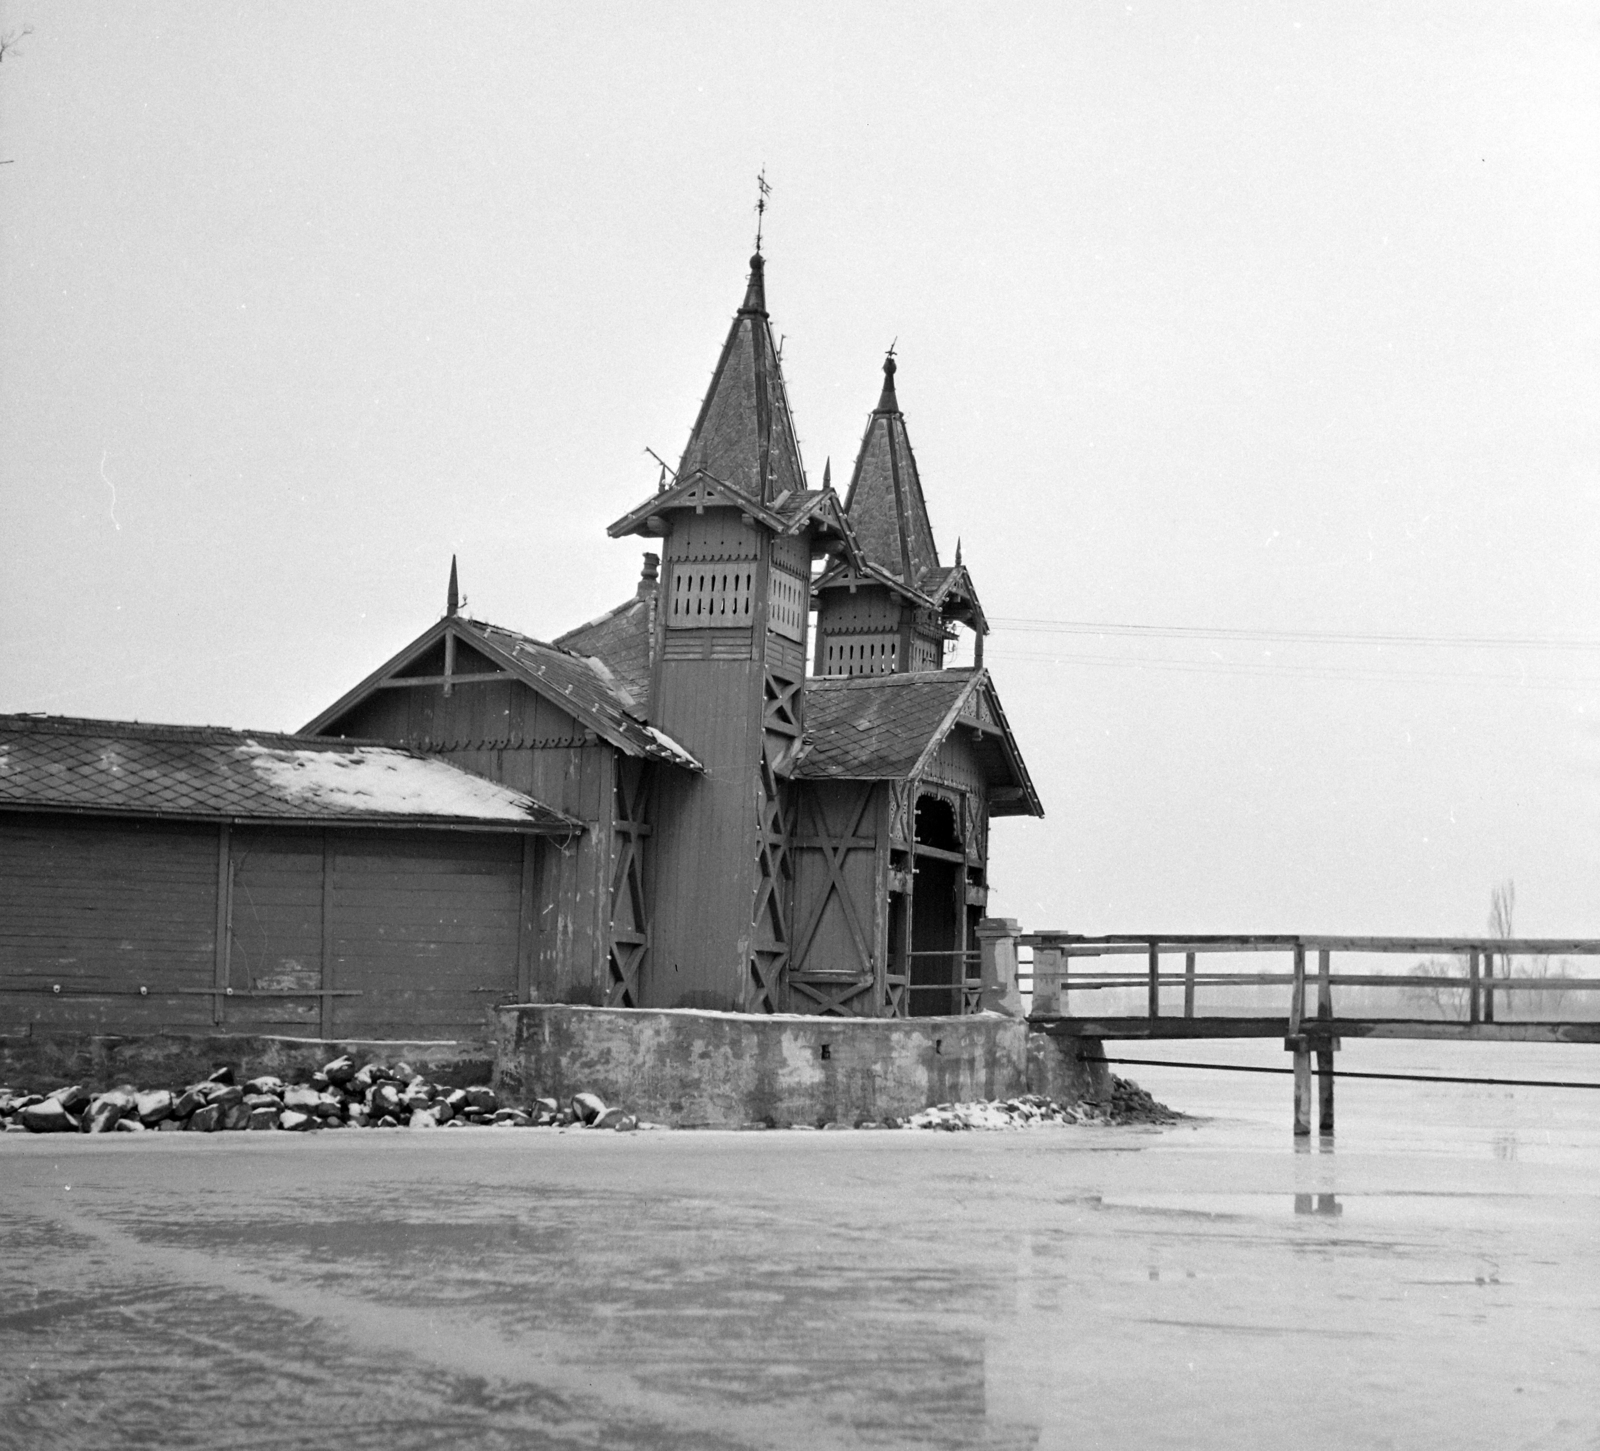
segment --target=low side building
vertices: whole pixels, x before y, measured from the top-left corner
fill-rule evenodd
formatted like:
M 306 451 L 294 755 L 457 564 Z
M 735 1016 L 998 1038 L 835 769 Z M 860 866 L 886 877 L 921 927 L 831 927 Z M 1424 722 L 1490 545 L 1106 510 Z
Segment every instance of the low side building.
M 553 866 L 587 834 L 581 820 L 429 755 L 384 744 L 121 722 L 0 716 L 0 1021 L 5 1031 L 44 1034 L 222 1033 L 346 1039 L 484 1039 L 495 1004 L 529 997 L 541 962 L 558 952 L 551 939 Z

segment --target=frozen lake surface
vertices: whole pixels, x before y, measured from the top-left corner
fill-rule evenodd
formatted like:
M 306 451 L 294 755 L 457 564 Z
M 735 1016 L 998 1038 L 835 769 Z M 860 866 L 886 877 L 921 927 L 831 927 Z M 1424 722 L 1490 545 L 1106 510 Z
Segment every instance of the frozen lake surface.
M 520 1131 L 0 1138 L 0 1447 L 101 1448 L 748 1447 L 1592 1447 L 1600 1445 L 1600 1093 L 1340 1081 L 1338 1144 L 1292 1144 L 1289 1079 L 1121 1068 L 1169 1103 L 1207 1118 L 1166 1129 L 1051 1128 L 1009 1133 L 605 1133 Z M 1350 1042 L 1339 1067 L 1600 1081 L 1600 1048 Z M 1129 1045 L 1126 1055 L 1287 1065 L 1277 1044 Z

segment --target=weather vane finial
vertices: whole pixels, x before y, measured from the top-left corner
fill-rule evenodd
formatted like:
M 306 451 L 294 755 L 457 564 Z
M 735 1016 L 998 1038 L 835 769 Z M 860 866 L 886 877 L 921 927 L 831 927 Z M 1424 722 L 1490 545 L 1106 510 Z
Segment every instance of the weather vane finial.
M 764 218 L 764 213 L 767 207 L 767 200 L 771 193 L 771 188 L 765 179 L 765 170 L 764 165 L 758 176 L 758 201 L 755 208 L 758 218 L 755 248 L 757 254 L 761 255 Z

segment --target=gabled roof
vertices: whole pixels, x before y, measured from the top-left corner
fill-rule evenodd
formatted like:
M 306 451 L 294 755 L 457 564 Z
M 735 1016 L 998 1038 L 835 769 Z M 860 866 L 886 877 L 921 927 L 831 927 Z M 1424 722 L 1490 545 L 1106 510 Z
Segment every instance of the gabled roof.
M 958 541 L 957 561 L 954 565 L 930 570 L 921 581 L 922 587 L 947 617 L 961 619 L 981 634 L 987 634 L 988 626 L 969 571 L 960 561 L 960 549 Z
M 312 740 L 275 733 L 56 717 L 0 716 L 0 809 L 244 822 L 465 827 L 557 834 L 582 831 L 582 824 L 526 795 L 422 753 L 386 745 L 338 740 Z
M 883 362 L 884 384 L 878 405 L 868 420 L 846 500 L 846 511 L 865 556 L 909 585 L 925 588 L 925 575 L 939 567 L 938 554 L 904 420 L 898 406 L 894 383 L 896 364 L 892 355 Z
M 506 673 L 548 699 L 602 739 L 630 756 L 650 758 L 698 771 L 703 768 L 691 754 L 664 733 L 645 724 L 632 713 L 645 706 L 603 661 L 583 656 L 504 628 L 459 616 L 446 616 L 303 728 L 301 736 L 321 736 L 389 679 L 400 674 L 452 632 Z
M 988 768 L 990 814 L 1043 816 L 1043 810 L 986 670 L 946 670 L 892 675 L 813 678 L 806 683 L 805 734 L 791 766 L 797 779 L 898 780 L 924 775 L 946 737 L 958 726 L 973 731 L 979 755 Z
M 834 534 L 854 547 L 853 536 L 838 496 L 831 488 L 787 492 L 764 502 L 732 483 L 701 469 L 676 481 L 607 527 L 611 538 L 632 534 L 652 535 L 665 532 L 665 526 L 654 521 L 672 510 L 693 509 L 700 513 L 709 507 L 735 507 L 775 533 L 792 535 L 809 526 L 825 534 Z
M 813 596 L 827 589 L 874 583 L 883 585 L 912 604 L 927 608 L 935 608 L 936 600 L 921 588 L 905 584 L 899 577 L 885 568 L 861 556 L 853 560 L 846 558 L 836 560 L 827 566 L 813 581 L 812 590 Z

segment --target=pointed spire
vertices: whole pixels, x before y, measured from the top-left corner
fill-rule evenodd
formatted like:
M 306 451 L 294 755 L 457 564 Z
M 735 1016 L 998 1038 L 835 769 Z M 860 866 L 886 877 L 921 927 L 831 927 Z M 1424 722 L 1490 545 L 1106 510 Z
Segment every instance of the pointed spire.
M 897 366 L 892 347 L 883 364 L 884 384 L 880 399 L 868 422 L 845 505 L 863 554 L 872 562 L 899 576 L 908 585 L 915 586 L 940 562 L 903 416 L 899 409 L 894 382 Z
M 961 539 L 958 535 L 957 545 L 955 551 L 954 564 L 956 568 L 962 567 L 962 552 Z
M 456 555 L 452 556 L 447 592 L 446 617 L 453 617 L 457 615 L 459 610 L 459 591 Z
M 821 489 L 825 492 L 832 490 L 831 477 L 831 455 L 826 458 Z
M 687 480 L 698 469 L 763 501 L 806 487 L 786 391 L 765 304 L 763 257 L 753 256 L 745 300 L 733 322 L 677 472 L 678 480 Z
M 880 398 L 875 411 L 880 414 L 895 413 L 899 411 L 895 389 L 894 378 L 897 368 L 892 349 L 883 363 L 884 382 Z

